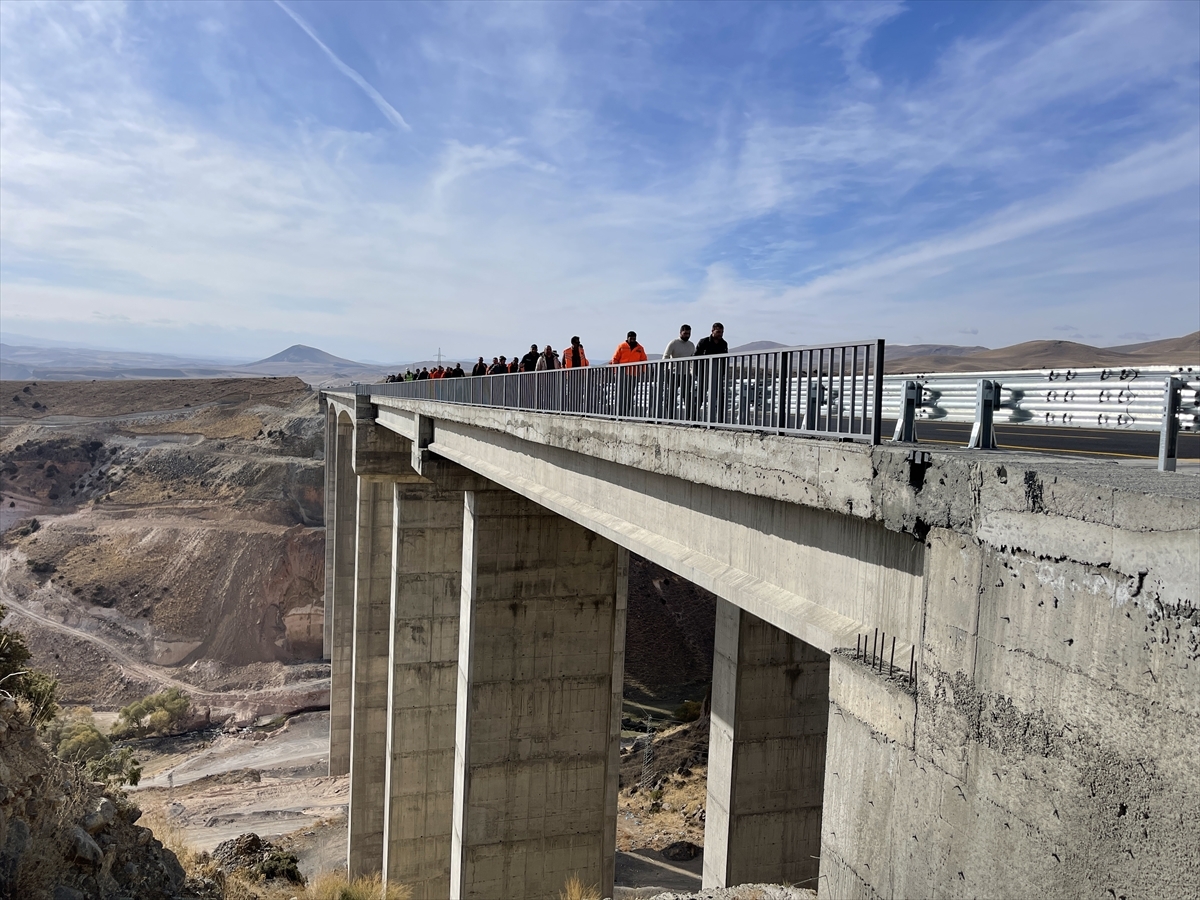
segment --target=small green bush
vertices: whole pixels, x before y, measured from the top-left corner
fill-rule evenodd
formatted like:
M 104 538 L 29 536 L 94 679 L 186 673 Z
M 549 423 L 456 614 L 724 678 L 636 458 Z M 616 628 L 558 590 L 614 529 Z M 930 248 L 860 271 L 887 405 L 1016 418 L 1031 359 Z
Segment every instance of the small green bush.
M 21 703 L 31 725 L 42 725 L 53 719 L 58 712 L 57 699 L 57 680 L 45 672 L 27 667 L 31 655 L 21 633 L 0 625 L 0 695 L 7 694 Z M 0 623 L 8 611 L 0 605 Z
M 65 729 L 53 754 L 66 762 L 87 762 L 100 758 L 113 749 L 113 744 L 90 722 L 75 722 Z
M 686 723 L 694 721 L 700 718 L 702 711 L 702 705 L 699 701 L 689 700 L 685 700 L 674 712 L 674 716 L 678 721 Z
M 189 698 L 181 689 L 174 687 L 165 691 L 151 695 L 120 709 L 118 720 L 111 729 L 112 737 L 121 738 L 170 733 L 187 721 L 190 704 Z
M 92 781 L 101 781 L 113 788 L 119 788 L 126 785 L 135 786 L 139 783 L 142 772 L 141 765 L 133 756 L 132 750 L 126 746 L 117 750 L 112 750 L 102 757 L 86 762 L 83 767 L 85 777 Z

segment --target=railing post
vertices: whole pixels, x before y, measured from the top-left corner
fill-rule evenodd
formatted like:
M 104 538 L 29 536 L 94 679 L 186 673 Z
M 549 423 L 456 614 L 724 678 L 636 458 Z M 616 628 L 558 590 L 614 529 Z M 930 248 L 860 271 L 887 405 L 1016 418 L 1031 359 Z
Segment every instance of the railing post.
M 917 442 L 915 427 L 916 410 L 922 406 L 923 387 L 919 382 L 912 380 L 906 380 L 903 385 L 901 396 L 901 407 L 900 414 L 897 419 L 893 442 Z
M 997 449 L 994 430 L 994 411 L 1000 404 L 1001 383 L 987 379 L 979 379 L 977 386 L 975 418 L 967 449 Z
M 1182 380 L 1169 376 L 1165 379 L 1163 409 L 1163 416 L 1160 431 L 1160 444 L 1158 462 L 1159 471 L 1176 471 L 1179 422 L 1178 417 Z
M 882 398 L 885 356 L 885 341 L 879 338 L 876 342 L 875 355 L 875 374 L 873 398 L 873 411 L 871 444 L 875 446 L 881 444 L 882 422 Z
M 791 352 L 781 352 L 778 373 L 778 387 L 776 391 L 777 420 L 776 425 L 782 431 L 788 427 L 788 416 L 790 408 L 790 370 Z

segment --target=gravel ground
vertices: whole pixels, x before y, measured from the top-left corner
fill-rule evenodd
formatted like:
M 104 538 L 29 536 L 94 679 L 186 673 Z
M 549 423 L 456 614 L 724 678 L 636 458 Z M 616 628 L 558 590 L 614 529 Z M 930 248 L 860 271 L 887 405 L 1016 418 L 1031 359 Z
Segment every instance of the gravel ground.
M 747 884 L 726 888 L 709 889 L 694 893 L 663 892 L 652 895 L 652 900 L 816 900 L 816 892 L 809 889 L 771 884 Z M 619 896 L 614 900 L 625 900 L 637 894 Z

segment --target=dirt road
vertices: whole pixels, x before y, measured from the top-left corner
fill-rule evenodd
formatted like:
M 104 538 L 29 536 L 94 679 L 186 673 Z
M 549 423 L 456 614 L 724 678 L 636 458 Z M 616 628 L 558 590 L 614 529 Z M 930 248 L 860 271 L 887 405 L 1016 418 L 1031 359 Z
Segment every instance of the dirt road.
M 194 706 L 206 706 L 216 709 L 223 709 L 235 706 L 254 706 L 266 703 L 286 705 L 289 695 L 297 697 L 295 708 L 310 708 L 320 704 L 313 701 L 312 695 L 323 693 L 327 704 L 330 682 L 328 678 L 301 681 L 264 689 L 231 691 L 210 691 L 174 677 L 165 669 L 140 662 L 117 644 L 101 635 L 56 620 L 33 610 L 19 600 L 8 587 L 8 581 L 16 553 L 10 550 L 0 551 L 0 601 L 10 612 L 35 623 L 42 627 L 97 646 L 122 670 L 163 688 L 176 687 L 186 692 L 192 700 Z

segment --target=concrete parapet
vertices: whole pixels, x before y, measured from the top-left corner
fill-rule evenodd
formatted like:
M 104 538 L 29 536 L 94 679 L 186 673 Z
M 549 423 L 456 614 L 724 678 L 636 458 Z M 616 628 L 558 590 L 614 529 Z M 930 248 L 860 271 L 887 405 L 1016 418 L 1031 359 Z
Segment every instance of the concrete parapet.
M 556 898 L 568 877 L 575 874 L 612 895 L 620 689 L 626 567 L 615 545 L 511 492 L 467 493 L 464 518 L 463 577 L 456 729 L 455 786 L 450 895 L 457 898 Z

